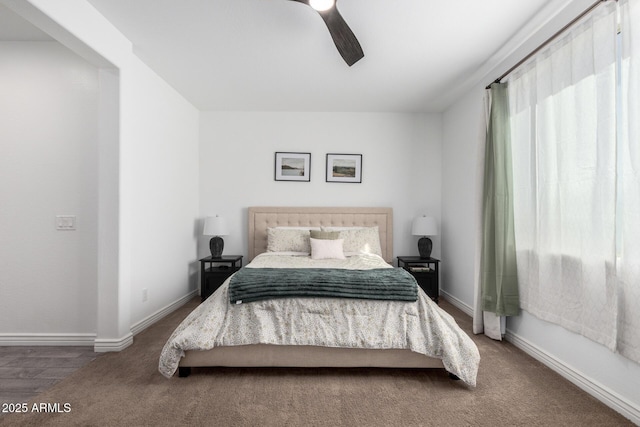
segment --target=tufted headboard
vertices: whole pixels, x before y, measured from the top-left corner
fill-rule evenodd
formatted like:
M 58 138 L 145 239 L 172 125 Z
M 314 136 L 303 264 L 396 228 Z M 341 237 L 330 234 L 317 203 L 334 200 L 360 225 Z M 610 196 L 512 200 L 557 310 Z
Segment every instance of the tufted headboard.
M 281 226 L 307 226 L 311 227 L 330 226 L 342 227 L 347 226 L 358 226 L 369 227 L 378 226 L 383 257 L 387 262 L 391 262 L 393 258 L 393 208 L 328 207 L 248 207 L 248 233 L 249 261 L 259 254 L 267 251 L 267 228 Z

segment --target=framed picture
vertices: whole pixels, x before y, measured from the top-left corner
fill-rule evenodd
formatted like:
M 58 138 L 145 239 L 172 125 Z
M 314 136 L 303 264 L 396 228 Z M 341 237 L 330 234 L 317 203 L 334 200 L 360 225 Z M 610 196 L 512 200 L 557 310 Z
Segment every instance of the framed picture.
M 340 154 L 328 153 L 326 156 L 326 182 L 358 183 L 362 182 L 362 154 Z
M 297 181 L 310 182 L 310 165 L 311 153 L 284 152 L 275 152 L 275 181 Z

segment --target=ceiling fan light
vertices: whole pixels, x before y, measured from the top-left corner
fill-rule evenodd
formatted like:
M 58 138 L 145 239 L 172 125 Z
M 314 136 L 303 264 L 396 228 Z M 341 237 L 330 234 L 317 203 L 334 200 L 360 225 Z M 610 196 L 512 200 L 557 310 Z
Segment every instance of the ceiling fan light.
M 318 11 L 325 11 L 332 8 L 335 4 L 335 0 L 309 0 L 309 5 L 314 9 Z

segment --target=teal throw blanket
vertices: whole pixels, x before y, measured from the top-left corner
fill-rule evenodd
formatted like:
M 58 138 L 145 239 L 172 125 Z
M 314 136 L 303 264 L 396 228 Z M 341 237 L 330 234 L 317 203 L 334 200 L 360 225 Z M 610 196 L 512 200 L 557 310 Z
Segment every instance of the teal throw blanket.
M 418 292 L 416 282 L 413 276 L 403 269 L 391 268 L 364 270 L 331 269 L 319 268 L 307 269 L 283 268 L 243 268 L 232 276 L 229 286 L 230 303 L 242 303 L 275 298 L 306 297 L 327 297 L 407 301 L 416 301 Z

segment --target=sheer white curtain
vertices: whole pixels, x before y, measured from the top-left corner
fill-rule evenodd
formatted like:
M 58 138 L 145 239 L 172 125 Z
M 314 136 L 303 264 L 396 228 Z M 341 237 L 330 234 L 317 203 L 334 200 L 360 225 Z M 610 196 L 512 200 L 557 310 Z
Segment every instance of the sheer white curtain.
M 521 307 L 537 317 L 558 324 L 614 349 L 616 344 L 617 305 L 616 266 L 616 188 L 617 184 L 616 111 L 616 3 L 610 2 L 604 4 L 545 48 L 509 77 L 513 154 L 515 227 Z
M 621 104 L 622 115 L 619 150 L 619 211 L 620 241 L 618 247 L 619 260 L 618 268 L 619 280 L 618 351 L 629 359 L 640 362 L 640 0 L 620 0 L 622 41 L 621 82 Z

